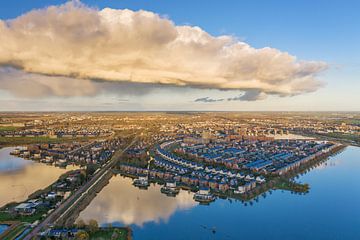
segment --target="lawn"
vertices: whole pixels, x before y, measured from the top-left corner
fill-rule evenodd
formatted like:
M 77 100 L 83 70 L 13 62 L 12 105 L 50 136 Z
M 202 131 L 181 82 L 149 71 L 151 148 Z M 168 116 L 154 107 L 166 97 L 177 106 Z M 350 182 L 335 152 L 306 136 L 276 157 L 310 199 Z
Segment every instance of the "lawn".
M 98 240 L 113 239 L 112 237 L 114 233 L 117 234 L 118 238 L 117 236 L 116 240 L 127 240 L 128 238 L 129 230 L 125 228 L 111 228 L 107 229 L 103 228 L 91 234 L 90 235 L 90 239 L 93 240 Z
M 40 208 L 42 209 L 38 209 L 35 214 L 28 216 L 17 215 L 5 212 L 0 212 L 0 222 L 3 221 L 16 221 L 32 223 L 36 221 L 41 219 L 43 214 L 48 213 L 46 212 L 50 209 L 46 208 Z

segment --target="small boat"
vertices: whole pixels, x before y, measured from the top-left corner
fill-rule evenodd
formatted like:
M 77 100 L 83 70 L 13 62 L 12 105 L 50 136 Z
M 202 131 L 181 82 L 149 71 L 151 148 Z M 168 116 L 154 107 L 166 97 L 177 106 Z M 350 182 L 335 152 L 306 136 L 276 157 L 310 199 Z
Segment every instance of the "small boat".
M 53 160 L 51 159 L 45 159 L 45 163 L 49 165 L 52 165 L 53 164 Z
M 55 166 L 62 167 L 66 167 L 67 165 L 67 160 L 63 159 L 60 159 L 55 162 Z
M 21 154 L 19 153 L 21 153 L 19 148 L 15 148 L 14 150 L 10 152 L 10 155 L 14 155 L 17 156 Z
M 176 182 L 167 182 L 164 184 L 166 185 L 161 188 L 161 192 L 167 195 L 168 196 L 176 196 L 179 192 L 180 191 L 178 187 L 176 186 Z
M 207 188 L 202 188 L 196 193 L 195 194 L 193 198 L 194 198 L 194 200 L 203 204 L 208 204 L 213 201 L 215 200 L 215 196 L 211 194 L 209 189 Z
M 147 189 L 148 186 L 150 185 L 148 181 L 148 177 L 146 176 L 141 176 L 138 178 L 133 180 L 133 185 L 137 187 Z

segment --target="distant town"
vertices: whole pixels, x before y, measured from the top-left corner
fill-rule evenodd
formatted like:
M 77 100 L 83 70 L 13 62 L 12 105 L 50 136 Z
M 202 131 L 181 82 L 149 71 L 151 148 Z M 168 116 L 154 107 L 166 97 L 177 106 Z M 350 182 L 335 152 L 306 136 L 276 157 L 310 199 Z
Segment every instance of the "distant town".
M 0 239 L 82 239 L 111 236 L 115 239 L 131 239 L 132 233 L 131 227 L 100 226 L 95 219 L 85 222 L 77 218 L 115 174 L 132 179 L 133 187 L 145 190 L 152 185 L 161 185 L 160 192 L 170 198 L 182 191 L 192 192 L 194 201 L 202 205 L 208 205 L 220 198 L 233 200 L 246 203 L 271 190 L 278 189 L 299 194 L 306 194 L 311 190 L 311 186 L 296 181 L 296 176 L 327 160 L 329 156 L 336 154 L 349 145 L 360 146 L 360 115 L 353 113 L 340 114 L 334 113 L 264 113 L 260 112 L 242 113 L 171 112 L 167 113 L 114 113 L 110 112 L 80 113 L 0 113 L 0 148 L 12 147 L 10 154 L 15 157 L 63 169 L 72 168 L 60 176 L 58 180 L 43 189 L 39 189 L 22 201 L 9 202 L 0 208 L 0 225 L 7 227 L 0 235 Z

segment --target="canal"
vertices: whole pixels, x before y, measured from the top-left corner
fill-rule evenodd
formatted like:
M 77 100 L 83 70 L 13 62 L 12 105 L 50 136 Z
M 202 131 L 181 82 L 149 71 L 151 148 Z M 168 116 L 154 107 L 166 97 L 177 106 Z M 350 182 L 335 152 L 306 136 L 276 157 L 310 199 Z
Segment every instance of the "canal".
M 29 160 L 26 160 L 9 154 L 15 148 L 8 147 L 0 149 L 0 207 L 10 202 L 26 200 L 29 195 L 39 189 L 45 188 L 46 187 L 57 180 L 60 175 L 71 169 L 76 169 L 73 167 L 63 169 Z
M 110 224 L 120 226 L 132 226 L 134 240 L 197 239 L 291 239 L 297 240 L 310 239 L 324 240 L 351 239 L 360 239 L 360 148 L 348 147 L 343 151 L 295 180 L 310 185 L 310 193 L 303 195 L 295 194 L 287 191 L 275 190 L 268 192 L 257 199 L 246 203 L 235 201 L 219 199 L 207 206 L 197 204 L 192 198 L 192 193 L 181 191 L 177 197 L 167 197 L 160 193 L 160 186 L 154 184 L 147 190 L 141 190 L 131 186 L 131 180 L 118 175 L 112 178 L 110 182 L 78 217 L 84 220 L 95 219 L 102 225 Z
M 0 235 L 7 229 L 8 229 L 9 226 L 5 224 L 0 224 Z

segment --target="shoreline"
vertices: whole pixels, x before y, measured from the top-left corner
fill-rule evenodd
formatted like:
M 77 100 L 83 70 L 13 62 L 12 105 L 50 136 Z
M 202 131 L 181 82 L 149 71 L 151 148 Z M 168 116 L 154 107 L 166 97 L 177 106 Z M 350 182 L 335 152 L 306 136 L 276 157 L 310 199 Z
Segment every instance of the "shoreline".
M 260 195 L 270 190 L 280 189 L 275 186 L 281 182 L 285 183 L 289 182 L 290 184 L 292 178 L 305 171 L 311 169 L 311 167 L 323 161 L 327 161 L 329 157 L 336 155 L 346 149 L 347 145 L 337 144 L 330 148 L 328 152 L 322 153 L 319 155 L 314 154 L 310 159 L 305 162 L 299 164 L 295 169 L 288 171 L 282 175 L 273 175 L 271 180 L 265 183 L 261 184 L 257 184 L 255 188 L 252 189 L 241 194 L 235 194 L 232 190 L 228 190 L 224 192 L 217 190 L 211 189 L 211 193 L 218 197 L 223 198 L 232 198 L 241 200 L 246 201 L 250 201 Z M 124 171 L 120 169 L 114 169 L 113 172 L 132 179 L 137 178 L 144 173 L 132 173 Z M 196 192 L 200 187 L 181 183 L 177 186 L 181 189 L 187 191 Z M 164 185 L 167 179 L 161 178 L 157 178 L 149 177 L 149 183 L 153 183 L 161 185 Z M 146 169 L 138 168 L 139 170 L 146 171 Z M 286 190 L 291 190 L 289 189 L 283 189 Z M 286 178 L 286 181 L 283 179 Z

